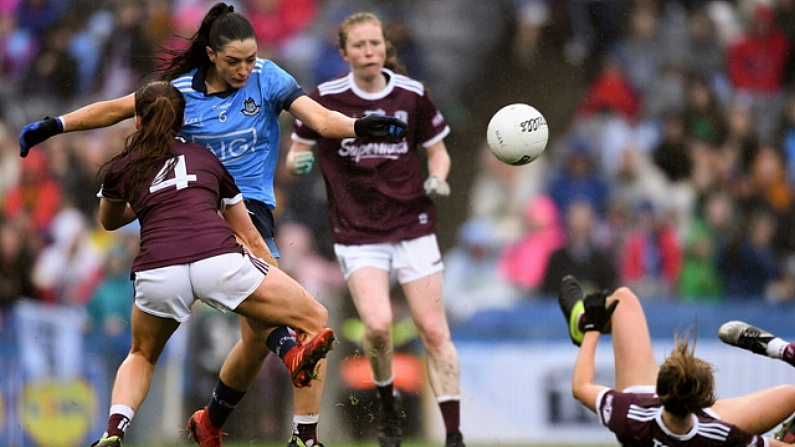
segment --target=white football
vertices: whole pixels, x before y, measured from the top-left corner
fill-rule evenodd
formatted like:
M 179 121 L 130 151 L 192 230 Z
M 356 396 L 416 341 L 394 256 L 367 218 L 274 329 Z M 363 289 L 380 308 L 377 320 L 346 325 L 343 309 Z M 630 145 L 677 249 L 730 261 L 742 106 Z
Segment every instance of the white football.
M 527 104 L 517 103 L 505 106 L 495 113 L 489 122 L 487 129 L 487 142 L 493 154 L 501 161 L 510 165 L 518 166 L 527 164 L 537 159 L 545 149 L 548 141 L 548 126 L 545 118 L 538 110 Z

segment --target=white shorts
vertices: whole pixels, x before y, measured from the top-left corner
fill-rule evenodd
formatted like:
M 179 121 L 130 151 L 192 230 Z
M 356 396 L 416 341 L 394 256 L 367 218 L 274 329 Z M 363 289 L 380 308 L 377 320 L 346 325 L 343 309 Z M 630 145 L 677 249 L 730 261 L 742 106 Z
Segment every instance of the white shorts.
M 395 242 L 358 245 L 350 245 L 334 244 L 334 250 L 346 281 L 354 271 L 363 267 L 373 267 L 389 272 L 394 272 L 400 284 L 411 282 L 443 270 L 443 264 L 436 237 L 433 234 L 410 240 Z
M 184 322 L 190 317 L 192 304 L 197 299 L 223 312 L 233 310 L 257 289 L 266 276 L 269 266 L 263 261 L 245 254 L 231 253 L 212 257 L 191 263 L 152 269 L 136 272 L 134 281 L 135 295 L 135 305 L 144 312 L 160 317 L 173 319 L 179 322 Z

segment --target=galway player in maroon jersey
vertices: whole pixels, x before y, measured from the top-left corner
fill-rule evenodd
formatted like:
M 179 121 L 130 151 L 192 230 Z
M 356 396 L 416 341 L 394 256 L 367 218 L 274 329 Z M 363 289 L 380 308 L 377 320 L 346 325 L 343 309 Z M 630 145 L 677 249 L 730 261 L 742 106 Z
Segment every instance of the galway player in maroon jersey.
M 397 143 L 377 141 L 369 138 L 324 138 L 303 123 L 297 123 L 287 161 L 288 170 L 299 175 L 309 172 L 314 161 L 313 146 L 317 145 L 318 159 L 326 184 L 334 248 L 365 330 L 362 342 L 372 369 L 380 406 L 378 438 L 381 447 L 398 447 L 401 442 L 400 412 L 393 396 L 392 342 L 390 333 L 393 317 L 390 302 L 390 273 L 394 273 L 402 286 L 414 322 L 428 357 L 428 375 L 445 423 L 447 447 L 460 447 L 464 445 L 460 428 L 460 387 L 458 355 L 451 339 L 442 297 L 442 260 L 435 234 L 436 212 L 432 197 L 449 195 L 450 190 L 446 180 L 450 167 L 450 158 L 443 140 L 449 134 L 449 127 L 431 100 L 423 84 L 402 74 L 402 69 L 388 51 L 381 21 L 371 13 L 354 13 L 342 22 L 338 35 L 339 52 L 350 66 L 350 74 L 320 84 L 309 96 L 326 107 L 354 117 L 376 114 L 394 116 L 408 123 L 408 134 Z M 427 165 L 422 164 L 421 149 L 427 156 Z
M 613 432 L 622 445 L 657 447 L 784 446 L 789 445 L 777 439 L 762 436 L 795 412 L 795 385 L 782 385 L 734 398 L 716 399 L 712 366 L 695 356 L 688 336 L 678 337 L 673 351 L 660 367 L 656 364 L 645 316 L 639 298 L 627 287 L 619 288 L 611 295 L 596 293 L 585 296 L 575 278 L 568 276 L 562 280 L 559 301 L 567 323 L 571 323 L 569 332 L 573 342 L 581 346 L 572 375 L 572 391 L 575 398 L 598 415 L 601 422 Z M 594 357 L 599 337 L 602 332 L 611 334 L 615 360 L 615 389 L 594 383 Z
M 132 344 L 130 352 L 118 370 L 112 392 L 110 414 L 106 432 L 94 447 L 121 447 L 125 431 L 146 396 L 156 362 L 171 334 L 190 317 L 192 304 L 197 299 L 223 312 L 232 311 L 242 315 L 255 334 L 265 342 L 279 328 L 287 326 L 296 329 L 297 337 L 279 337 L 277 353 L 289 368 L 295 386 L 309 386 L 317 364 L 333 346 L 333 332 L 327 327 L 328 311 L 291 277 L 262 260 L 272 258 L 266 244 L 252 222 L 234 179 L 214 154 L 203 146 L 187 142 L 177 137 L 184 121 L 185 98 L 170 82 L 160 81 L 144 85 L 135 95 L 135 131 L 128 139 L 124 150 L 107 162 L 100 198 L 100 219 L 105 229 L 114 230 L 138 218 L 141 226 L 140 250 L 132 266 L 135 294 L 132 315 Z M 255 256 L 250 255 L 237 240 L 236 236 Z

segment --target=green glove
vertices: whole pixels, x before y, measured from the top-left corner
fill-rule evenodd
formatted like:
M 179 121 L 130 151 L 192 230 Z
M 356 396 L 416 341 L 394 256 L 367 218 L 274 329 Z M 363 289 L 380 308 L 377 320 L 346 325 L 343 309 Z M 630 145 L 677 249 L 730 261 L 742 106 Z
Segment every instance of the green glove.
M 295 152 L 293 156 L 294 171 L 296 175 L 304 175 L 309 173 L 312 169 L 315 158 L 313 152 L 309 151 L 303 151 L 301 152 Z

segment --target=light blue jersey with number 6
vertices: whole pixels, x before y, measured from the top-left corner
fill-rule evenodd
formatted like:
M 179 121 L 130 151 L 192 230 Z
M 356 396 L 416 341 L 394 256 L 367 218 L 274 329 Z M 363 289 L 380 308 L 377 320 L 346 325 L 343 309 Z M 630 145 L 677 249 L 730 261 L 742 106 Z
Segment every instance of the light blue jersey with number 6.
M 272 210 L 276 205 L 273 184 L 280 144 L 279 114 L 290 107 L 293 101 L 305 93 L 294 78 L 271 61 L 258 58 L 251 76 L 243 88 L 207 95 L 205 83 L 205 69 L 195 69 L 173 80 L 173 84 L 180 90 L 186 99 L 185 122 L 181 135 L 186 140 L 200 144 L 214 152 L 233 176 L 245 199 L 253 199 L 264 203 Z

